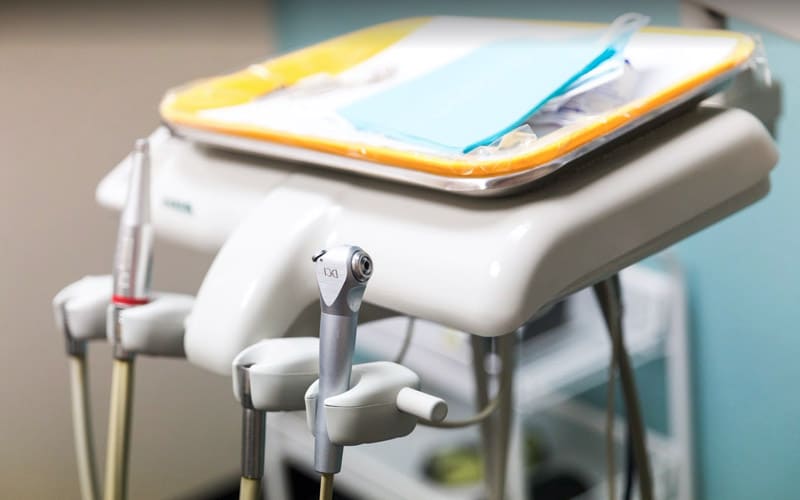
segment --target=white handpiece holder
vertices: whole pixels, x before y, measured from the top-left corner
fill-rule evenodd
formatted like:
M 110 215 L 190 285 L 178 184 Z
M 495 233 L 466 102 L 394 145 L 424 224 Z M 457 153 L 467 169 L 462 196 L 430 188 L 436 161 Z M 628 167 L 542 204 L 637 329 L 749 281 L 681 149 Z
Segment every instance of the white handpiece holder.
M 146 304 L 119 311 L 119 320 L 121 331 L 120 337 L 122 348 L 127 352 L 155 356 L 184 357 L 184 342 L 185 322 L 194 305 L 194 297 L 189 295 L 172 293 L 157 293 L 152 301 Z
M 232 364 L 233 386 L 234 395 L 243 407 L 242 428 L 242 477 L 261 480 L 264 470 L 264 463 L 266 412 L 302 410 L 304 406 L 304 394 L 309 385 L 319 376 L 319 342 L 317 338 L 302 337 L 263 340 L 245 349 L 236 356 Z
M 112 295 L 112 279 L 110 275 L 87 276 L 69 285 L 60 291 L 52 301 L 56 323 L 63 332 L 67 338 L 68 350 L 79 349 L 79 345 L 90 340 L 102 339 L 106 337 L 106 309 Z
M 380 442 L 408 435 L 413 431 L 419 419 L 442 421 L 447 413 L 447 404 L 439 398 L 418 391 L 420 380 L 416 373 L 401 365 L 390 362 L 372 362 L 353 366 L 351 378 L 351 389 L 341 394 L 327 398 L 324 406 L 326 414 L 328 435 L 334 444 L 346 446 Z M 315 428 L 318 382 L 314 382 L 305 394 L 307 423 L 312 432 Z
M 297 338 L 284 338 L 263 340 L 243 350 L 233 361 L 233 390 L 237 399 L 243 406 L 262 411 L 292 411 L 305 409 L 304 395 L 309 386 L 318 378 L 319 343 L 317 338 L 301 337 Z

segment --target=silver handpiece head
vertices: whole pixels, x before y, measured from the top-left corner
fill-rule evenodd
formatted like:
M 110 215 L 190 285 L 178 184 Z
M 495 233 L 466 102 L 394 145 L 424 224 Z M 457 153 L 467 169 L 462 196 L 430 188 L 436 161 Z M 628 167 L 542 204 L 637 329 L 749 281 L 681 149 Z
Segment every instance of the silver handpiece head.
M 351 315 L 359 311 L 366 285 L 373 273 L 373 265 L 371 257 L 360 247 L 349 245 L 342 245 L 326 250 L 322 250 L 312 258 L 315 264 L 316 275 L 320 293 L 320 300 L 322 312 L 329 314 L 342 315 Z
M 114 281 L 113 302 L 122 305 L 134 305 L 148 301 L 150 287 L 150 271 L 153 242 L 150 220 L 150 169 L 149 146 L 146 139 L 141 139 L 136 142 L 131 157 L 132 161 L 127 199 L 121 215 L 114 265 Z

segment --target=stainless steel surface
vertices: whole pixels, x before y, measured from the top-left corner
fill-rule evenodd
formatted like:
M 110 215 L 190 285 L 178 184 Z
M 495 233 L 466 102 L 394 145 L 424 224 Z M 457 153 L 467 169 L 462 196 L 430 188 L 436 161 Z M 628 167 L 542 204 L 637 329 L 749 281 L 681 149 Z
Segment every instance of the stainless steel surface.
M 490 442 L 483 442 L 487 456 L 485 467 L 492 470 L 490 477 L 494 478 L 494 484 L 491 484 L 488 494 L 490 500 L 503 500 L 506 495 L 508 468 L 508 457 L 511 444 L 511 430 L 513 422 L 513 379 L 515 367 L 515 358 L 517 343 L 517 336 L 514 332 L 496 339 L 497 353 L 501 361 L 499 377 L 501 387 L 507 388 L 498 395 L 502 398 L 495 413 L 487 421 L 491 429 L 486 435 L 491 436 Z
M 245 408 L 254 409 L 251 396 L 251 387 L 249 373 L 250 364 L 245 365 L 237 365 L 235 371 L 235 375 L 238 379 L 239 383 L 240 394 L 238 396 L 242 406 Z
M 538 181 L 576 160 L 585 156 L 610 142 L 640 130 L 643 125 L 650 123 L 680 108 L 697 102 L 717 92 L 743 69 L 737 67 L 681 95 L 658 109 L 629 121 L 602 137 L 571 150 L 553 161 L 519 172 L 490 177 L 468 178 L 437 175 L 410 169 L 381 164 L 359 159 L 221 133 L 207 131 L 181 125 L 168 124 L 174 133 L 187 139 L 231 150 L 252 153 L 277 159 L 287 160 L 313 166 L 335 169 L 365 176 L 388 180 L 471 197 L 494 197 L 506 195 L 526 189 Z
M 240 392 L 238 396 L 242 406 L 241 463 L 241 477 L 251 479 L 262 479 L 264 472 L 265 440 L 266 428 L 266 411 L 257 410 L 253 406 L 249 369 L 252 364 L 236 366 L 235 375 L 239 381 L 238 385 Z
M 241 475 L 246 478 L 253 479 L 259 479 L 263 477 L 264 473 L 265 440 L 266 428 L 266 412 L 245 407 L 242 413 L 242 438 L 241 461 Z
M 113 292 L 115 296 L 141 300 L 146 300 L 149 294 L 150 282 L 150 263 L 152 258 L 153 236 L 152 229 L 149 225 L 121 226 L 118 235 L 118 243 L 113 271 L 114 279 L 114 287 Z
M 134 353 L 128 352 L 122 347 L 121 338 L 122 332 L 120 320 L 120 313 L 127 306 L 115 304 L 109 304 L 107 312 L 107 330 L 112 347 L 112 354 L 115 359 L 122 360 L 132 360 L 134 357 Z
M 356 280 L 363 283 L 369 280 L 373 271 L 373 266 L 371 258 L 362 250 L 358 250 L 353 255 L 351 261 L 351 269 Z
M 114 278 L 113 293 L 115 297 L 138 300 L 147 300 L 150 290 L 150 273 L 152 257 L 153 237 L 150 214 L 150 171 L 149 148 L 146 140 L 140 140 L 136 142 L 133 155 L 128 192 L 125 206 L 121 215 L 113 273 Z

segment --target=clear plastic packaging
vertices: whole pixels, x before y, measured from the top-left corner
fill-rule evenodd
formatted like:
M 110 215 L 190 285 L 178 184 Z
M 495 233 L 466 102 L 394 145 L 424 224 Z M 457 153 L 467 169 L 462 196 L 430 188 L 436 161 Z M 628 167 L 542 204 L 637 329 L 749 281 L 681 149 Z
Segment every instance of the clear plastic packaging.
M 584 120 L 593 118 L 615 109 L 631 101 L 636 96 L 636 85 L 640 76 L 629 61 L 623 61 L 620 72 L 612 79 L 585 92 L 575 95 L 566 101 L 562 100 L 556 105 L 547 106 L 537 113 L 530 117 L 528 122 L 533 130 L 538 130 L 540 135 L 544 135 L 543 130 L 552 130 Z

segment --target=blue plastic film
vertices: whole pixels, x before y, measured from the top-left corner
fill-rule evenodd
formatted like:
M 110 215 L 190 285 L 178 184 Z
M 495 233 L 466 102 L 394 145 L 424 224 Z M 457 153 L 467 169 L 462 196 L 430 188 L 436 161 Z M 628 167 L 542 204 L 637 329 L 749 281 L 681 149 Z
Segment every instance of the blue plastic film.
M 359 129 L 379 133 L 392 138 L 452 152 L 468 152 L 477 147 L 487 145 L 520 126 L 551 98 L 559 95 L 584 76 L 620 52 L 635 29 L 626 23 L 626 29 L 611 30 L 615 37 L 550 40 L 532 37 L 510 39 L 495 42 L 479 48 L 460 58 L 416 78 L 359 100 L 339 110 L 339 114 Z

